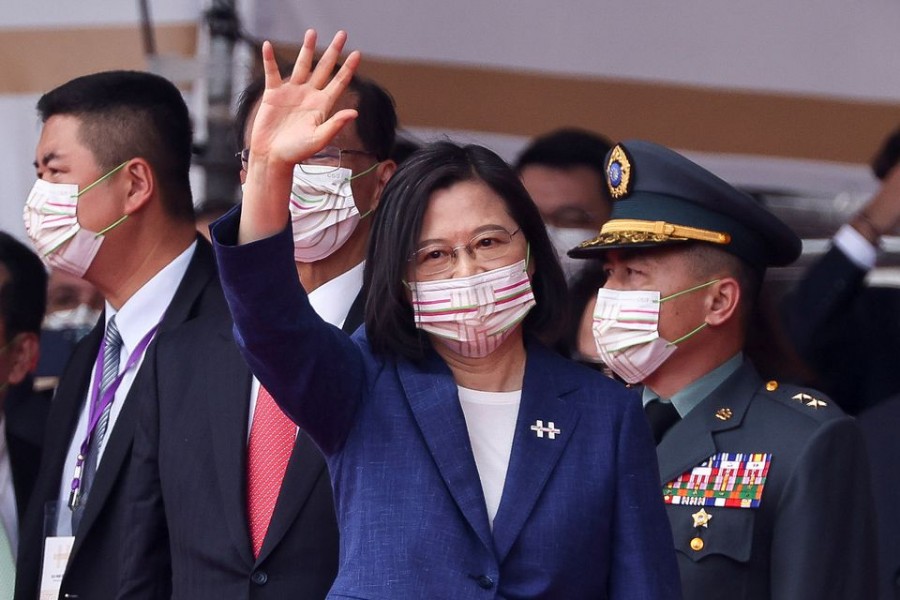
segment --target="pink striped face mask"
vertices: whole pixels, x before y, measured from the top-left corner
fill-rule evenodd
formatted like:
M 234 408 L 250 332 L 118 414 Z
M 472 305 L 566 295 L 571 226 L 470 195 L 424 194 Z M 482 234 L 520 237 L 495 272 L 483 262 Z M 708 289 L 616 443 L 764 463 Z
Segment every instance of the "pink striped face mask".
M 505 341 L 534 305 L 535 301 L 524 259 L 513 264 L 467 277 L 408 283 L 416 327 L 428 333 L 455 353 L 465 357 L 483 358 L 491 353 Z
M 611 370 L 628 383 L 638 383 L 657 370 L 676 350 L 678 345 L 702 330 L 708 324 L 704 323 L 670 343 L 659 335 L 659 316 L 661 303 L 704 288 L 719 281 L 717 279 L 664 297 L 657 291 L 626 291 L 601 288 L 598 292 L 593 315 L 593 335 L 600 358 Z

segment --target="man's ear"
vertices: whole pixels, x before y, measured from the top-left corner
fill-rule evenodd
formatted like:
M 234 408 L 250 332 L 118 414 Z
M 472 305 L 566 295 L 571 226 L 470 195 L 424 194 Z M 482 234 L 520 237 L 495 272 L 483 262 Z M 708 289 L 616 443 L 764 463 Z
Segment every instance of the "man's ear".
M 10 356 L 11 366 L 6 384 L 14 385 L 19 384 L 25 379 L 27 375 L 35 370 L 39 356 L 39 335 L 29 332 L 24 332 L 16 335 L 7 349 Z
M 155 192 L 155 175 L 149 163 L 144 158 L 134 158 L 123 168 L 127 190 L 127 194 L 124 209 L 124 214 L 131 215 L 141 210 L 152 198 Z
M 390 158 L 379 163 L 375 170 L 376 184 L 375 192 L 373 196 L 372 203 L 369 210 L 373 211 L 377 209 L 380 202 L 380 199 L 385 187 L 397 168 L 397 164 Z
M 732 277 L 723 277 L 709 287 L 706 296 L 706 322 L 711 326 L 721 326 L 736 316 L 741 300 L 741 290 L 738 281 Z

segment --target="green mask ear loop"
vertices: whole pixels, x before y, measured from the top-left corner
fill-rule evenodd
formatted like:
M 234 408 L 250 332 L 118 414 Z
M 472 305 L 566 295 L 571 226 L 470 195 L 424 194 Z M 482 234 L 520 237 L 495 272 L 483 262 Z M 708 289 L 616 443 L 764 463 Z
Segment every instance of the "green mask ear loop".
M 125 214 L 113 223 L 95 234 L 95 239 L 102 236 L 125 221 L 130 215 Z
M 667 343 L 667 347 L 676 346 L 681 343 L 685 341 L 709 325 L 705 322 L 693 330 L 671 342 Z
M 720 281 L 720 279 L 716 279 L 673 294 L 659 300 L 659 303 L 699 290 L 714 284 Z M 667 344 L 667 347 L 676 346 L 693 336 L 709 325 L 705 322 L 686 334 Z
M 108 179 L 123 168 L 129 161 L 130 159 L 125 161 L 86 187 L 78 193 L 76 197 L 79 197 L 91 189 Z M 94 237 L 95 239 L 100 237 L 119 225 L 127 219 L 129 215 L 126 214 L 107 227 L 96 233 Z
M 381 164 L 381 161 L 375 163 L 367 169 L 357 174 L 353 175 L 345 180 L 348 182 L 365 175 L 369 173 L 374 170 L 377 166 Z
M 659 303 L 663 303 L 664 302 L 689 293 L 699 290 L 714 284 L 720 281 L 720 279 L 716 279 L 672 294 L 663 298 L 660 298 Z
M 76 194 L 76 197 L 79 197 L 88 191 L 101 183 L 106 180 L 119 171 L 128 163 L 130 159 L 125 161 L 83 189 Z
M 526 250 L 525 269 L 527 270 L 528 267 L 530 263 L 530 242 L 526 242 Z

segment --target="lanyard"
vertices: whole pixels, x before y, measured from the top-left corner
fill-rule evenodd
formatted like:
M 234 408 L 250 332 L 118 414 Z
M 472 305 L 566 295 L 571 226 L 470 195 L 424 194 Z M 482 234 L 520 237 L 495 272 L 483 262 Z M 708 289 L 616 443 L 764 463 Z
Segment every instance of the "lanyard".
M 77 506 L 80 498 L 83 466 L 87 455 L 90 443 L 101 416 L 106 409 L 114 400 L 116 392 L 124 377 L 140 360 L 159 327 L 158 322 L 139 342 L 129 357 L 124 368 L 101 394 L 100 389 L 104 367 L 104 359 L 106 344 L 105 335 L 101 344 L 97 357 L 89 407 L 89 419 L 85 438 L 81 445 L 76 461 L 68 504 L 70 509 L 74 510 Z

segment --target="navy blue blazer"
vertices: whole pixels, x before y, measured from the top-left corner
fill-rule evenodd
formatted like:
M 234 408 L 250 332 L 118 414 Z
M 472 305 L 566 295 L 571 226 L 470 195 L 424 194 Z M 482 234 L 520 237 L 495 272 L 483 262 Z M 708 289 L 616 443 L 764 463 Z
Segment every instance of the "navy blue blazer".
M 421 364 L 373 354 L 362 328 L 351 337 L 324 322 L 314 313 L 294 273 L 290 231 L 248 245 L 236 246 L 237 214 L 232 212 L 212 228 L 227 300 L 235 320 L 236 338 L 247 363 L 287 413 L 314 439 L 324 453 L 331 473 L 341 540 L 339 572 L 329 598 L 454 598 L 560 598 L 673 599 L 681 597 L 672 540 L 661 497 L 653 442 L 636 396 L 602 375 L 569 361 L 533 341 L 529 342 L 522 397 L 503 496 L 491 530 L 456 386 L 449 368 L 432 350 Z M 554 437 L 538 437 L 530 427 L 540 420 L 560 430 Z

